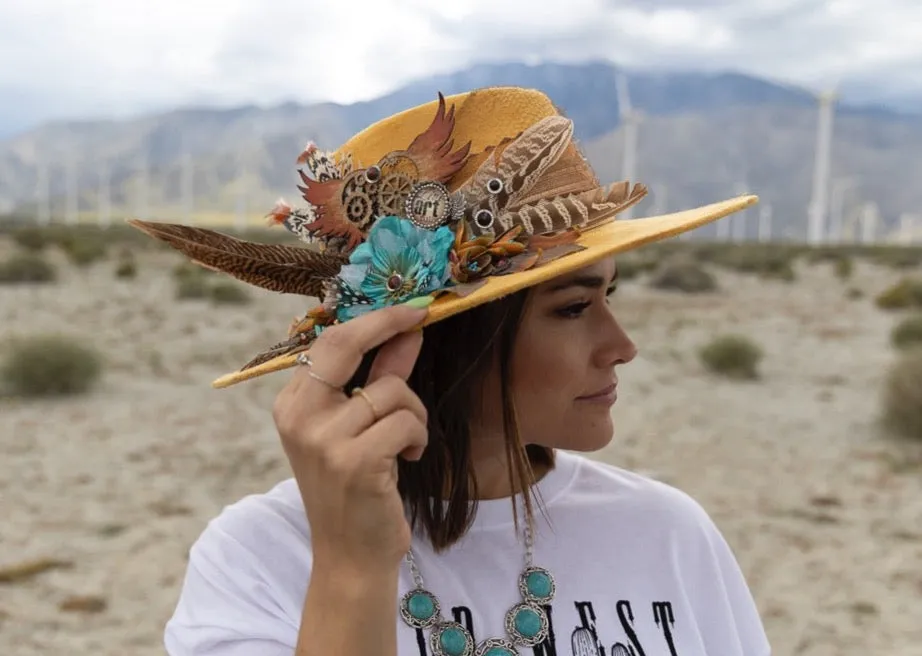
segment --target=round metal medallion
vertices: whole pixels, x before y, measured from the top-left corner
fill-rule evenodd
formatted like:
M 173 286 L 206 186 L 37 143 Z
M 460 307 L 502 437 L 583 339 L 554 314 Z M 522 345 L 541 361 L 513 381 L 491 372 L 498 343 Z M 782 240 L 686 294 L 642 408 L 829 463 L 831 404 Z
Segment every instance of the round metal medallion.
M 406 201 L 406 213 L 409 220 L 419 227 L 433 230 L 448 222 L 452 216 L 452 205 L 450 192 L 443 184 L 436 182 L 425 182 L 414 185 Z

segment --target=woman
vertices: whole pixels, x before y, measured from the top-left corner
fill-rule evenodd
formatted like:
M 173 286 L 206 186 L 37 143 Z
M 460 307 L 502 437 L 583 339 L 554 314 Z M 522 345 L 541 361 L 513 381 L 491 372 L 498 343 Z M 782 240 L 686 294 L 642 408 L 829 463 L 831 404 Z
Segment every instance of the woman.
M 751 596 L 730 549 L 704 510 L 685 494 L 662 483 L 572 453 L 597 451 L 613 438 L 610 410 L 617 397 L 616 366 L 631 362 L 637 351 L 607 304 L 618 275 L 609 252 L 586 247 L 549 264 L 533 257 L 508 279 L 442 303 L 418 286 L 407 303 L 376 302 L 372 278 L 388 254 L 375 250 L 394 236 L 375 236 L 379 219 L 347 266 L 363 266 L 365 302 L 356 302 L 346 266 L 322 310 L 336 317 L 311 333 L 309 350 L 293 357 L 300 365 L 276 401 L 273 416 L 294 475 L 265 494 L 251 496 L 223 510 L 193 546 L 179 604 L 165 631 L 165 644 L 171 656 L 367 655 L 408 656 L 612 655 L 767 656 L 771 651 Z M 514 123 L 535 96 L 516 91 L 505 114 L 497 101 L 483 104 L 496 124 Z M 348 230 L 332 231 L 329 205 L 311 214 L 313 232 L 350 241 Z M 400 257 L 413 259 L 413 272 L 438 270 L 426 240 Z M 477 269 L 509 267 L 521 250 L 506 246 L 500 259 L 477 249 Z M 477 204 L 505 217 L 493 196 L 482 200 L 465 196 L 465 219 L 479 225 Z M 480 134 L 490 127 L 469 101 L 456 118 Z M 404 285 L 410 273 L 394 264 L 384 278 L 392 292 Z M 464 242 L 459 235 L 451 264 L 466 263 Z M 396 133 L 403 118 L 372 130 L 378 136 Z M 514 140 L 496 161 L 515 158 Z M 522 244 L 556 247 L 533 236 Z M 470 282 L 454 268 L 453 285 Z M 504 241 L 493 231 L 488 251 Z M 362 178 L 376 185 L 382 171 Z M 605 203 L 592 203 L 589 212 L 605 210 Z M 495 185 L 500 196 L 515 185 Z M 444 134 L 434 148 L 446 153 Z M 552 167 L 544 177 L 561 182 Z M 481 158 L 475 170 L 493 165 Z M 439 240 L 438 229 L 422 238 Z M 460 175 L 456 167 L 441 183 Z

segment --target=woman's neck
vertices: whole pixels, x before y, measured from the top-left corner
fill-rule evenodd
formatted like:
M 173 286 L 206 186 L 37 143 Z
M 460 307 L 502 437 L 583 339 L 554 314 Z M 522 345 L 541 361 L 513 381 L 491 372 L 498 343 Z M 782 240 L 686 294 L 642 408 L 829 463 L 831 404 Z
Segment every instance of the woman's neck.
M 486 450 L 475 443 L 472 443 L 471 458 L 473 473 L 477 483 L 476 499 L 481 500 L 491 500 L 505 498 L 524 492 L 518 480 L 513 480 L 514 488 L 510 481 L 508 461 L 503 444 L 499 449 Z M 534 483 L 539 481 L 549 472 L 550 468 L 545 462 L 532 462 L 531 467 Z M 446 498 L 450 491 L 446 490 Z

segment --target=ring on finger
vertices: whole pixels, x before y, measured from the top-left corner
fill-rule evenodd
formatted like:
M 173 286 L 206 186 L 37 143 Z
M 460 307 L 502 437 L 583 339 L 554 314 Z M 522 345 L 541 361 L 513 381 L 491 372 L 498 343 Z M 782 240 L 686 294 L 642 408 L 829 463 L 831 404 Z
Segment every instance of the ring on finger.
M 380 417 L 380 413 L 375 404 L 370 397 L 370 395 L 361 387 L 355 387 L 350 394 L 353 398 L 357 395 L 361 396 L 369 406 L 372 412 L 375 422 L 379 421 Z
M 307 352 L 302 352 L 296 357 L 296 361 L 298 364 L 306 366 L 308 375 L 314 379 L 336 391 L 342 391 L 342 387 L 335 385 L 316 373 L 313 369 L 313 362 Z

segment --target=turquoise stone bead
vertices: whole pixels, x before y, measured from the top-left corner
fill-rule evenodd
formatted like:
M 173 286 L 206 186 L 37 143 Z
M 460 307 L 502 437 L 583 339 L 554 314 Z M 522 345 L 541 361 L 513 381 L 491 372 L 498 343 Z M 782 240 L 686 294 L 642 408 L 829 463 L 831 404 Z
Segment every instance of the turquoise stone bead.
M 506 649 L 501 647 L 493 647 L 486 652 L 484 656 L 515 656 L 513 653 Z
M 526 586 L 530 593 L 535 597 L 543 599 L 549 597 L 551 593 L 551 579 L 545 572 L 530 572 L 526 578 Z
M 467 645 L 467 639 L 463 632 L 455 628 L 449 628 L 440 633 L 439 637 L 441 646 L 445 653 L 451 656 L 461 656 L 464 652 Z
M 537 613 L 531 609 L 525 608 L 517 612 L 515 616 L 514 625 L 517 631 L 522 635 L 529 638 L 536 636 L 540 632 L 541 626 L 541 620 Z
M 427 595 L 417 593 L 410 597 L 408 603 L 408 609 L 410 614 L 415 618 L 419 620 L 427 620 L 431 618 L 435 611 L 434 605 L 430 597 Z

